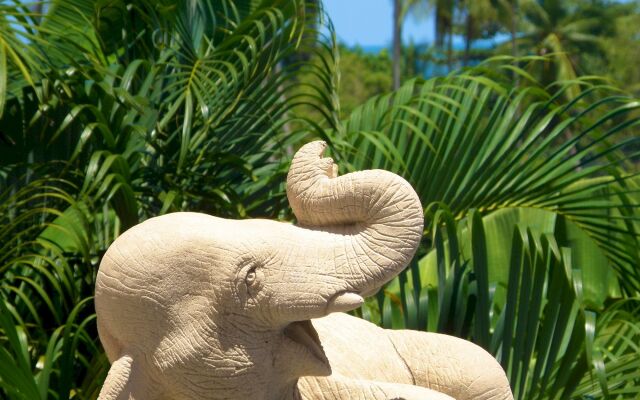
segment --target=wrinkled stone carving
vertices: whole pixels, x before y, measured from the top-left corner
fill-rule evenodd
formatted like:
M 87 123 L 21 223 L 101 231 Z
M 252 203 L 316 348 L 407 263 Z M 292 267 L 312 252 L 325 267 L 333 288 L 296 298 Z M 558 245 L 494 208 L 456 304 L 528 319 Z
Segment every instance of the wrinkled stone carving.
M 508 382 L 496 359 L 474 344 L 452 337 L 424 332 L 383 330 L 366 321 L 341 313 L 361 306 L 364 296 L 371 295 L 403 269 L 414 255 L 423 231 L 423 212 L 419 199 L 409 184 L 397 175 L 376 169 L 337 176 L 337 169 L 330 158 L 321 158 L 326 144 L 317 141 L 303 146 L 294 157 L 287 181 L 287 195 L 299 225 L 266 220 L 228 220 L 197 213 L 175 213 L 147 220 L 122 234 L 106 252 L 98 271 L 95 300 L 100 338 L 112 365 L 99 397 L 103 400 L 208 399 L 426 399 L 513 399 Z

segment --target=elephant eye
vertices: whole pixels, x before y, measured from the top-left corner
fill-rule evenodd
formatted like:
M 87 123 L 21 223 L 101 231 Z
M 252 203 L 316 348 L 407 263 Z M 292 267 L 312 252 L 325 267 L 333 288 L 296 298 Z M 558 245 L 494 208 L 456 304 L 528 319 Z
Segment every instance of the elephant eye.
M 252 285 L 256 280 L 257 275 L 256 274 L 256 267 L 252 267 L 248 272 L 246 276 L 245 281 L 248 286 Z

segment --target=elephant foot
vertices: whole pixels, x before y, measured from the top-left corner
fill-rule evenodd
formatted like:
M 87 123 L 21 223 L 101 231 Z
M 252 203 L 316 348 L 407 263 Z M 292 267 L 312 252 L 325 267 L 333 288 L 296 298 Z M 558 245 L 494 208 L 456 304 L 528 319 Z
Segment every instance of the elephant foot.
M 412 385 L 381 382 L 361 380 L 332 375 L 328 377 L 303 377 L 298 382 L 299 400 L 346 400 L 350 399 L 383 400 L 454 400 L 453 398 L 445 394 L 426 388 Z

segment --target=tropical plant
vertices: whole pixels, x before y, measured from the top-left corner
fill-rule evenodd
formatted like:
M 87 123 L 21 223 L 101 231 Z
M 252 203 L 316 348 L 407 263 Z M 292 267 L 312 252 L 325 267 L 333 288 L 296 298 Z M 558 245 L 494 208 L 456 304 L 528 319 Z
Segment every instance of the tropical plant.
M 495 355 L 507 373 L 516 399 L 597 398 L 635 398 L 640 390 L 638 370 L 638 299 L 616 300 L 608 307 L 598 312 L 585 306 L 582 275 L 580 269 L 575 269 L 570 248 L 560 246 L 552 234 L 542 234 L 524 225 L 513 226 L 510 246 L 504 246 L 495 235 L 495 222 L 473 210 L 459 223 L 447 208 L 433 207 L 433 250 L 421 263 L 416 263 L 363 310 L 364 316 L 388 327 L 420 329 L 451 334 L 471 339 Z M 504 266 L 507 273 L 507 283 L 492 278 L 492 270 L 497 266 L 489 255 L 498 247 L 508 251 Z M 505 234 L 508 224 L 500 224 Z
M 521 0 L 520 5 L 520 10 L 522 14 L 521 24 L 519 30 L 521 34 L 517 39 L 518 53 L 523 54 L 551 55 L 554 62 L 541 64 L 536 72 L 539 80 L 545 85 L 557 80 L 569 80 L 583 74 L 594 73 L 583 69 L 586 64 L 580 61 L 583 55 L 592 55 L 596 57 L 605 57 L 604 38 L 613 36 L 617 17 L 629 11 L 629 6 L 612 4 L 604 1 L 571 1 L 549 0 Z M 570 99 L 576 96 L 579 88 L 574 86 L 565 94 Z
M 617 85 L 633 92 L 637 95 L 640 91 L 640 71 L 633 67 L 640 62 L 640 37 L 638 37 L 638 26 L 640 26 L 640 5 L 636 5 L 635 9 L 617 18 L 615 24 L 615 28 L 616 32 L 614 36 L 603 38 L 606 58 L 590 57 L 583 60 L 586 70 L 595 72 L 612 78 Z
M 427 229 L 419 261 L 361 310 L 362 315 L 386 326 L 436 330 L 466 336 L 493 351 L 507 369 L 519 398 L 551 398 L 587 395 L 621 398 L 637 396 L 638 287 L 638 180 L 622 168 L 635 154 L 618 152 L 639 140 L 624 133 L 637 129 L 639 103 L 592 79 L 565 80 L 542 88 L 518 65 L 548 61 L 499 59 L 443 78 L 409 81 L 394 92 L 372 98 L 340 121 L 338 53 L 330 26 L 314 3 L 301 0 L 172 1 L 124 0 L 111 1 L 59 0 L 34 5 L 0 2 L 0 326 L 0 398 L 95 398 L 108 366 L 98 341 L 91 298 L 96 270 L 107 247 L 124 229 L 152 216 L 186 209 L 237 218 L 263 216 L 289 218 L 282 184 L 292 150 L 311 135 L 329 140 L 340 163 L 354 169 L 381 167 L 401 173 L 416 187 L 426 207 Z M 567 103 L 563 94 L 578 84 L 581 93 Z M 511 72 L 530 82 L 513 88 Z
M 446 58 L 446 64 L 449 72 L 453 69 L 454 65 L 466 66 L 470 64 L 473 53 L 473 43 L 476 39 L 491 37 L 495 35 L 500 26 L 499 16 L 503 16 L 499 12 L 505 4 L 502 0 L 478 0 L 474 1 L 458 0 L 407 0 L 406 13 L 418 18 L 430 18 L 432 14 L 435 20 L 434 31 L 435 40 L 433 50 L 437 50 L 441 58 Z M 459 36 L 464 42 L 464 49 L 462 54 L 454 49 L 454 36 Z
M 303 134 L 290 131 L 299 104 L 317 109 L 327 122 L 338 120 L 332 101 L 332 49 L 316 39 L 321 12 L 304 1 L 271 1 L 161 2 L 140 0 L 100 2 L 77 0 L 40 3 L 36 5 L 43 13 L 32 10 L 28 4 L 0 2 L 0 249 L 0 358 L 0 397 L 23 398 L 95 398 L 108 366 L 97 338 L 92 299 L 96 271 L 104 251 L 123 230 L 149 217 L 172 211 L 195 210 L 231 217 L 279 215 L 285 206 L 283 185 L 290 147 L 315 126 L 312 122 Z M 321 84 L 302 94 L 295 91 L 296 76 L 311 68 Z M 297 56 L 306 52 L 326 53 L 325 64 L 312 64 Z
M 459 2 L 455 0 L 407 0 L 406 7 L 406 13 L 416 18 L 421 19 L 430 16 L 433 11 L 435 22 L 434 28 L 435 40 L 434 46 L 442 53 L 446 54 L 446 62 L 449 72 L 453 67 L 454 56 L 453 53 L 453 44 L 454 28 L 456 16 L 458 10 Z
M 518 56 L 517 40 L 519 25 L 520 0 L 491 0 L 495 8 L 497 20 L 508 33 L 510 37 L 511 54 L 514 58 Z
M 426 207 L 427 228 L 421 259 L 361 310 L 363 316 L 388 327 L 422 329 L 450 333 L 469 338 L 493 352 L 507 370 L 517 398 L 575 398 L 578 393 L 629 399 L 638 394 L 638 376 L 621 366 L 631 350 L 627 348 L 604 361 L 595 349 L 593 330 L 606 331 L 608 322 L 596 326 L 596 320 L 606 320 L 607 307 L 614 298 L 638 298 L 640 279 L 638 264 L 638 176 L 626 173 L 618 167 L 639 154 L 615 152 L 639 140 L 628 136 L 640 123 L 636 112 L 640 103 L 599 82 L 587 79 L 561 83 L 552 91 L 536 86 L 513 86 L 509 70 L 531 79 L 525 71 L 503 61 L 490 60 L 481 67 L 440 78 L 407 82 L 398 92 L 369 100 L 345 121 L 345 135 L 340 143 L 355 169 L 379 167 L 403 174 L 415 187 Z M 580 97 L 571 102 L 561 100 L 572 85 L 581 85 Z M 567 131 L 572 132 L 571 140 L 565 141 Z M 636 326 L 629 333 L 632 337 L 638 331 Z
M 339 44 L 339 83 L 336 88 L 339 101 L 340 118 L 350 115 L 353 110 L 371 97 L 389 92 L 392 88 L 391 61 L 387 50 L 383 49 L 378 53 L 370 53 L 358 47 L 350 48 Z M 321 80 L 313 70 L 309 69 L 296 75 L 299 83 L 297 92 L 309 94 L 313 93 L 313 87 L 318 87 L 322 84 Z M 312 107 L 305 107 L 302 114 L 316 121 L 320 121 L 324 119 L 321 112 Z M 320 56 L 313 56 L 310 62 L 321 64 L 326 61 Z
M 402 28 L 404 17 L 403 2 L 400 0 L 393 0 L 393 20 L 392 27 L 393 25 L 392 46 L 392 79 L 393 89 L 396 90 L 400 87 L 401 81 L 402 39 Z

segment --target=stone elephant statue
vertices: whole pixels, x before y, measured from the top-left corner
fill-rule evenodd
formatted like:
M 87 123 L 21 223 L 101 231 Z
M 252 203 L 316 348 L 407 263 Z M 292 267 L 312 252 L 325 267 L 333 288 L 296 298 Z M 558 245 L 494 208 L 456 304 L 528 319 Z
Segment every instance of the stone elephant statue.
M 343 313 L 361 306 L 364 296 L 371 295 L 408 265 L 423 234 L 423 212 L 418 196 L 407 182 L 395 174 L 380 170 L 361 171 L 339 177 L 332 159 L 322 157 L 326 144 L 314 141 L 302 147 L 294 157 L 287 180 L 287 194 L 299 225 L 267 220 L 229 220 L 196 213 L 175 213 L 149 219 L 122 234 L 107 251 L 98 270 L 95 298 L 99 337 L 112 364 L 99 398 L 103 400 L 209 399 L 304 400 L 373 399 L 488 399 L 513 399 L 504 371 L 491 355 L 470 342 L 444 335 L 410 331 L 389 331 Z

